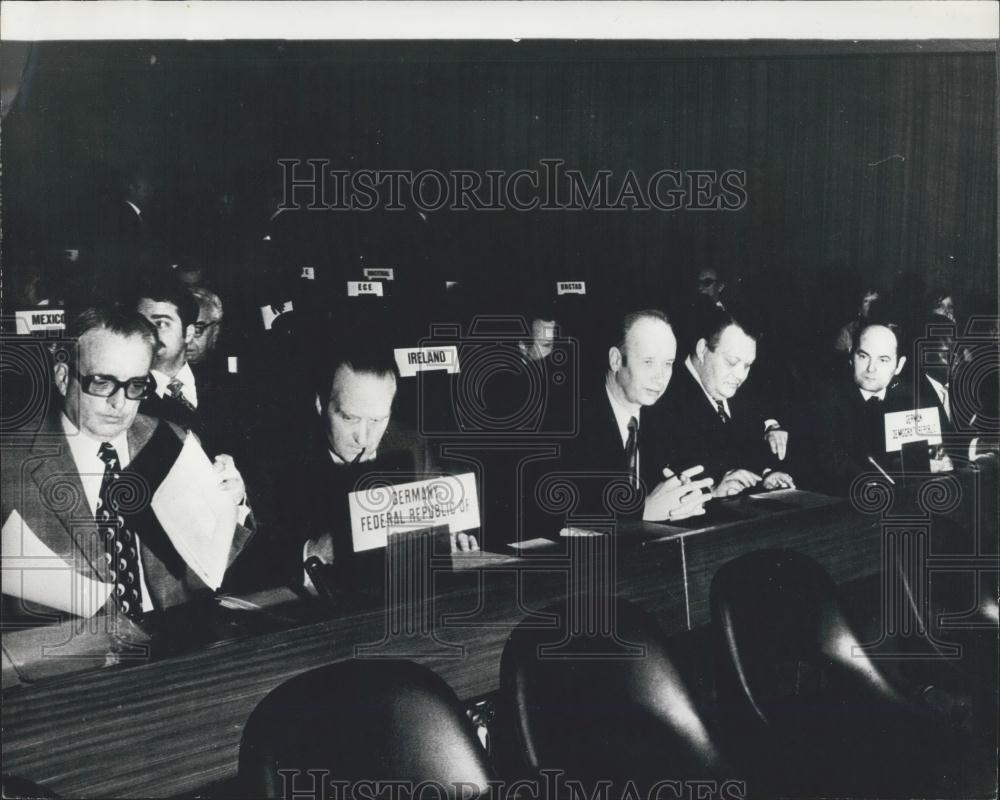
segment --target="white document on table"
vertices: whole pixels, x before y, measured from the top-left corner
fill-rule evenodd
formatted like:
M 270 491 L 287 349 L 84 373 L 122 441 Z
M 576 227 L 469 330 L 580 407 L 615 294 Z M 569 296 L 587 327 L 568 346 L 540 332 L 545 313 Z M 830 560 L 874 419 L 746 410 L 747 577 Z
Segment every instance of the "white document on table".
M 87 618 L 91 617 L 105 605 L 113 590 L 113 584 L 90 578 L 81 574 L 39 539 L 15 509 L 10 513 L 2 528 L 2 593 L 64 612 Z
M 178 457 L 154 494 L 151 505 L 155 515 L 177 551 L 188 565 L 208 587 L 214 590 L 220 586 L 227 567 L 237 519 L 237 511 L 231 499 L 221 487 L 220 479 L 195 436 L 188 433 Z

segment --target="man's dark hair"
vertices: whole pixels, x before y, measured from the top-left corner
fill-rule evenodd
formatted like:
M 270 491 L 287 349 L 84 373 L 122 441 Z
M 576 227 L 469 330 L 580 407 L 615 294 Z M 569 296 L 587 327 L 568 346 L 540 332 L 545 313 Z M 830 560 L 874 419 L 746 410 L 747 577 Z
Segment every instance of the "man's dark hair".
M 626 359 L 625 345 L 628 333 L 635 324 L 642 319 L 653 319 L 661 321 L 671 327 L 671 323 L 665 312 L 658 309 L 646 309 L 627 313 L 622 319 L 617 329 L 617 340 L 614 346 L 622 353 L 623 363 Z
M 741 312 L 706 304 L 699 309 L 694 322 L 693 343 L 705 338 L 709 350 L 715 350 L 724 331 L 731 326 L 736 326 L 755 342 L 759 342 L 762 337 L 762 333 L 747 313 Z
M 329 402 L 336 373 L 343 365 L 358 374 L 397 378 L 398 372 L 392 348 L 382 343 L 377 343 L 366 337 L 364 333 L 356 332 L 349 338 L 343 338 L 332 350 L 329 354 L 320 357 L 322 365 L 318 372 L 316 389 L 324 405 Z
M 907 343 L 903 337 L 903 330 L 901 326 L 893 322 L 883 321 L 868 321 L 859 329 L 853 340 L 851 351 L 852 356 L 857 352 L 861 339 L 865 332 L 874 327 L 883 327 L 889 329 L 894 335 L 896 342 L 896 353 L 897 359 L 901 356 L 905 356 L 908 350 Z
M 152 281 L 140 287 L 136 294 L 136 306 L 141 299 L 147 299 L 157 302 L 166 302 L 174 305 L 182 325 L 185 329 L 197 321 L 199 312 L 198 303 L 188 287 L 183 284 L 172 274 L 167 274 Z
M 67 344 L 57 346 L 56 355 L 74 364 L 78 348 L 70 346 L 70 342 L 76 342 L 85 334 L 93 330 L 102 329 L 124 337 L 138 336 L 150 344 L 154 352 L 158 345 L 156 330 L 148 320 L 132 308 L 116 303 L 90 306 L 79 311 L 68 321 L 66 329 Z

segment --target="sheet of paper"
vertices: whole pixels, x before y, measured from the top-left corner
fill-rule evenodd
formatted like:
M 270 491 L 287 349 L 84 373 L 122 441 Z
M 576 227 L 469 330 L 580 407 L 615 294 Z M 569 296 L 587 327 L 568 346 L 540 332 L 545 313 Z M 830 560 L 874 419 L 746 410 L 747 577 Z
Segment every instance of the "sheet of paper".
M 82 617 L 91 617 L 105 605 L 113 589 L 113 584 L 92 579 L 79 573 L 61 557 L 44 544 L 24 521 L 17 510 L 13 510 L 2 526 L 2 593 Z
M 929 444 L 941 444 L 942 438 L 940 417 L 936 406 L 911 410 L 886 413 L 884 416 L 885 430 L 886 452 L 899 452 L 903 444 L 922 440 L 927 440 Z
M 204 583 L 214 590 L 220 586 L 227 567 L 237 518 L 237 511 L 231 499 L 222 489 L 218 475 L 195 437 L 189 433 L 173 466 L 154 494 L 151 505 L 157 518 L 179 554 Z

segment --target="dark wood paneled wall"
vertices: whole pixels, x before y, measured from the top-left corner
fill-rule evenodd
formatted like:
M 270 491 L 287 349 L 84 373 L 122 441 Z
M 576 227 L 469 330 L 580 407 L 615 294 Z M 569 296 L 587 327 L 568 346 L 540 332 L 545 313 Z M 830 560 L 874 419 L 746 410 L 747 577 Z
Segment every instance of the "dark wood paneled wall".
M 674 272 L 705 264 L 724 266 L 770 293 L 797 299 L 842 288 L 845 272 L 860 271 L 890 286 L 943 282 L 959 293 L 994 297 L 997 286 L 996 124 L 997 64 L 995 52 L 897 52 L 825 45 L 810 56 L 806 45 L 735 43 L 733 56 L 716 43 L 532 44 L 491 43 L 452 45 L 437 43 L 378 44 L 140 43 L 41 44 L 36 47 L 21 98 L 6 121 L 3 148 L 8 248 L 17 246 L 23 230 L 44 236 L 68 221 L 59 204 L 80 210 L 103 168 L 144 164 L 155 172 L 176 233 L 199 234 L 215 191 L 226 184 L 238 187 L 246 226 L 262 219 L 251 212 L 279 176 L 275 160 L 282 156 L 328 157 L 340 168 L 534 169 L 541 158 L 556 157 L 587 174 L 609 168 L 618 178 L 631 168 L 643 179 L 661 168 L 746 170 L 749 201 L 743 211 L 601 213 L 527 227 L 521 214 L 499 226 L 465 217 L 453 225 L 472 274 L 481 264 L 479 239 L 492 229 L 520 242 L 510 259 L 545 262 L 589 260 L 597 270 L 621 270 L 625 282 L 643 288 L 665 286 Z

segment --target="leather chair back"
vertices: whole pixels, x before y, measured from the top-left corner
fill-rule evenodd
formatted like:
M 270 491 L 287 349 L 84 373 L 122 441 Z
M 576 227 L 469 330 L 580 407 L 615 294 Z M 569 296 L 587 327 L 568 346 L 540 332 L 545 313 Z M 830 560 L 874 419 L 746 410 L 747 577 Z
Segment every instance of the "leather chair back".
M 610 610 L 611 633 L 571 631 L 567 627 L 568 602 L 552 606 L 541 613 L 557 615 L 560 625 L 539 629 L 536 619 L 523 621 L 513 632 L 505 646 L 501 666 L 501 710 L 510 717 L 514 747 L 520 751 L 526 771 L 537 775 L 543 769 L 563 769 L 567 776 L 592 781 L 607 779 L 619 784 L 626 779 L 647 786 L 660 780 L 707 778 L 727 774 L 729 769 L 704 723 L 700 711 L 667 652 L 663 633 L 650 616 L 625 600 L 616 599 L 608 609 L 605 600 L 576 597 L 572 602 Z
M 314 781 L 405 781 L 412 785 L 434 782 L 434 795 L 452 797 L 476 798 L 484 796 L 494 775 L 484 752 L 452 689 L 435 673 L 413 662 L 398 660 L 352 660 L 315 669 L 294 677 L 272 691 L 253 711 L 243 731 L 239 757 L 240 790 L 254 797 L 279 798 L 310 791 Z

